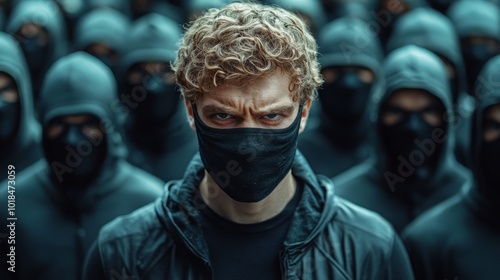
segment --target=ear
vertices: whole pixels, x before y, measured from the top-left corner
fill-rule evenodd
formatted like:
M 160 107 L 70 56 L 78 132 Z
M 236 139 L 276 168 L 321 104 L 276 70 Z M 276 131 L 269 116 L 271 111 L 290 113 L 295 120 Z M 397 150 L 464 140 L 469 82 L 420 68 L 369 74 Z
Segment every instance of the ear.
M 299 129 L 299 133 L 300 133 L 305 129 L 310 110 L 312 103 L 311 97 L 310 99 L 309 97 L 303 106 L 302 110 L 301 121 Z
M 184 102 L 186 109 L 188 120 L 190 126 L 195 132 L 196 130 L 194 120 L 194 116 L 192 104 L 190 100 L 188 98 L 184 97 Z

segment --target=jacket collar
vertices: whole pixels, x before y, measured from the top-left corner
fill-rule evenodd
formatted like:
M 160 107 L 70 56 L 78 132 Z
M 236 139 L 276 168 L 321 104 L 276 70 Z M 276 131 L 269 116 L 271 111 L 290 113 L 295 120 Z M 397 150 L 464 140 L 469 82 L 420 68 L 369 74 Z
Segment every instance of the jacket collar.
M 196 154 L 187 169 L 183 179 L 179 181 L 172 181 L 166 185 L 163 199 L 158 201 L 156 211 L 161 222 L 178 242 L 182 242 L 185 246 L 208 266 L 208 250 L 203 235 L 200 219 L 200 207 L 208 207 L 202 202 L 198 187 L 199 183 L 204 175 L 204 168 L 200 156 Z M 311 242 L 322 230 L 335 214 L 334 186 L 331 180 L 325 177 L 317 177 L 312 170 L 302 154 L 297 152 L 292 170 L 293 176 L 304 183 L 304 189 L 301 200 L 295 211 L 291 227 L 285 240 L 284 249 L 291 254 Z

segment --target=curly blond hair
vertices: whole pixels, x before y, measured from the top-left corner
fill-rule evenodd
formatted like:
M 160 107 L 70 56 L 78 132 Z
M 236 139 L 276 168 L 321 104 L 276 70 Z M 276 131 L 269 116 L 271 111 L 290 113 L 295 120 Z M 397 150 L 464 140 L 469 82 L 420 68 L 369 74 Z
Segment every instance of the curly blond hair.
M 294 99 L 304 101 L 308 98 L 314 98 L 316 94 L 316 89 L 323 82 L 317 57 L 317 46 L 305 23 L 297 16 L 281 8 L 262 5 L 255 3 L 232 3 L 220 9 L 212 9 L 191 23 L 187 28 L 178 51 L 177 58 L 172 66 L 178 83 L 184 96 L 191 100 L 196 100 L 200 93 L 211 92 L 217 85 L 229 85 L 244 86 L 249 84 L 253 79 L 264 77 L 273 73 L 277 70 L 281 70 L 292 79 L 288 89 L 294 92 Z

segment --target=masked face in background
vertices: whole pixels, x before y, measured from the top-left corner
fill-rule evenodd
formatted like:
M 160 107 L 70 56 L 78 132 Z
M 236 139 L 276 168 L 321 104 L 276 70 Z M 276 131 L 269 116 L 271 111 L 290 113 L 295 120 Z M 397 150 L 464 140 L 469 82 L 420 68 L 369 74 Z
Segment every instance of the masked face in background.
M 407 179 L 410 181 L 417 181 L 421 182 L 430 179 L 437 167 L 443 154 L 444 142 L 440 143 L 435 142 L 433 135 L 437 129 L 442 130 L 442 134 L 445 134 L 446 126 L 443 120 L 443 115 L 445 111 L 444 107 L 439 100 L 426 92 L 421 90 L 412 90 L 410 89 L 397 91 L 385 101 L 380 110 L 379 120 L 377 125 L 379 138 L 382 147 L 386 154 L 389 169 L 396 170 L 401 162 L 401 157 L 408 162 L 415 161 L 419 163 L 415 168 L 415 170 Z M 415 158 L 416 151 L 420 151 L 419 155 L 423 155 L 423 158 Z
M 374 72 L 365 68 L 357 67 L 333 67 L 323 69 L 322 72 L 325 82 L 319 92 L 319 97 L 323 110 L 333 121 L 348 124 L 359 121 L 364 116 L 372 87 L 375 80 Z
M 155 122 L 167 120 L 175 113 L 179 105 L 180 98 L 180 94 L 176 88 L 175 77 L 168 63 L 147 62 L 149 63 L 140 63 L 135 65 L 127 72 L 126 93 L 133 95 L 134 99 L 138 101 L 137 107 L 132 109 L 131 112 L 136 120 L 143 122 Z
M 100 128 L 100 122 L 95 116 L 83 114 L 53 118 L 44 129 L 43 138 L 43 147 L 47 161 L 51 167 L 53 178 L 57 185 L 74 188 L 83 188 L 96 179 L 99 175 L 107 153 L 107 145 L 106 136 Z
M 500 199 L 500 104 L 492 106 L 486 110 L 483 119 L 483 126 L 484 130 L 482 147 L 480 153 L 480 168 L 484 176 L 484 180 L 488 186 L 488 189 L 495 198 Z
M 8 75 L 4 73 L 0 72 L 0 143 L 3 145 L 9 145 L 17 133 L 19 128 L 20 110 L 20 103 L 18 91 L 17 86 L 14 80 Z
M 53 52 L 53 43 L 48 33 L 44 28 L 34 24 L 29 23 L 22 26 L 16 34 L 16 38 L 17 38 L 24 54 L 30 70 L 31 78 L 35 80 L 40 78 L 39 76 L 50 61 L 52 50 Z
M 112 48 L 104 44 L 99 43 L 95 43 L 88 46 L 83 50 L 97 58 L 102 62 L 107 65 L 110 69 L 114 69 L 117 65 L 119 61 L 119 54 Z
M 499 42 L 492 38 L 482 37 L 467 37 L 461 40 L 461 46 L 464 63 L 466 68 L 467 80 L 468 85 L 470 89 L 474 87 L 475 82 L 481 70 L 488 60 L 494 56 L 498 54 L 500 49 Z M 474 93 L 470 90 L 469 90 L 469 95 Z

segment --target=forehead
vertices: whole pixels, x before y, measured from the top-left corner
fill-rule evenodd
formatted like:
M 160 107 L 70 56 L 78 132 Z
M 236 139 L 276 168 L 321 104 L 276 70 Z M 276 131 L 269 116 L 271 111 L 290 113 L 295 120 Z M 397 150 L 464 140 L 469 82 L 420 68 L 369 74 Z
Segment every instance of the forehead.
M 291 78 L 286 74 L 280 71 L 277 71 L 269 75 L 243 81 L 223 85 L 215 86 L 210 92 L 201 94 L 201 100 L 214 99 L 237 99 L 257 102 L 262 101 L 264 102 L 276 99 L 293 99 L 295 93 L 291 87 Z
M 496 104 L 496 105 L 491 106 L 487 108 L 485 112 L 485 116 L 498 122 L 500 122 L 500 104 Z
M 392 105 L 397 105 L 410 108 L 415 108 L 432 104 L 440 104 L 438 98 L 427 92 L 423 90 L 417 89 L 402 89 L 395 92 L 387 99 L 386 103 Z
M 14 81 L 11 76 L 3 72 L 0 72 L 0 86 L 3 86 L 9 83 L 14 82 Z

